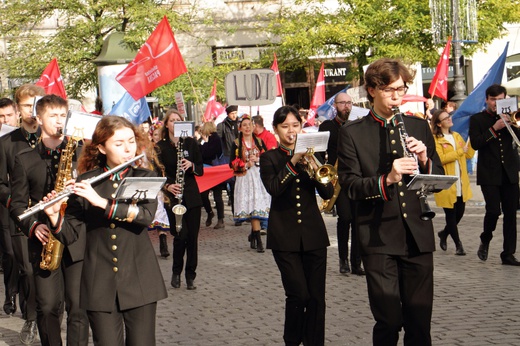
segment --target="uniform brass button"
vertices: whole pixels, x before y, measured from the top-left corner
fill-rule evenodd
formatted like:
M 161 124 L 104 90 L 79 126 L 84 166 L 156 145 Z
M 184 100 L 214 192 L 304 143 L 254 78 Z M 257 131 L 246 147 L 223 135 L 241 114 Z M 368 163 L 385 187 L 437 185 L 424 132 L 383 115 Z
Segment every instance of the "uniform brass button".
M 115 257 L 111 260 L 115 263 L 119 262 L 117 261 L 119 260 Z
M 31 144 L 31 148 L 35 148 L 35 145 L 33 144 Z
M 112 223 L 108 226 L 112 229 L 114 229 L 115 228 L 115 224 L 113 223 Z
M 115 193 L 112 193 L 111 196 L 113 198 L 115 198 L 116 194 L 115 196 Z
M 398 153 L 396 152 L 398 151 L 394 150 L 393 149 L 392 154 L 396 155 Z
M 296 199 L 300 199 L 300 195 L 296 195 L 295 197 Z
M 402 207 L 405 208 L 406 207 L 406 203 L 402 203 Z
M 117 182 L 116 181 L 113 185 L 113 188 L 117 188 L 119 186 Z
M 302 221 L 301 219 L 298 219 L 297 222 L 298 223 L 300 224 Z
M 116 245 L 112 245 L 111 249 L 114 251 L 118 250 L 117 249 L 117 246 Z
M 296 182 L 299 183 L 300 181 L 300 179 L 296 179 Z
M 404 192 L 401 191 L 399 194 L 400 196 L 404 196 Z
M 298 210 L 297 215 L 301 215 L 301 211 L 299 211 Z
M 398 182 L 398 186 L 402 186 L 404 184 L 401 182 L 402 181 Z
M 301 190 L 298 186 L 296 189 L 296 191 L 300 191 Z
M 57 164 L 55 164 L 54 167 L 57 168 L 60 166 Z
M 116 272 L 118 272 L 118 267 L 113 267 L 113 271 Z
M 395 140 L 391 140 L 391 144 L 395 144 L 397 142 Z
M 394 134 L 394 130 L 392 130 L 394 129 L 390 130 L 390 134 Z
M 58 156 L 56 155 L 53 156 L 54 159 L 58 159 Z
M 407 214 L 405 212 L 403 215 L 403 218 L 407 218 Z
M 112 234 L 111 237 L 112 240 L 114 240 L 118 237 L 114 234 Z
M 302 205 L 299 203 L 297 203 L 296 206 L 299 207 Z

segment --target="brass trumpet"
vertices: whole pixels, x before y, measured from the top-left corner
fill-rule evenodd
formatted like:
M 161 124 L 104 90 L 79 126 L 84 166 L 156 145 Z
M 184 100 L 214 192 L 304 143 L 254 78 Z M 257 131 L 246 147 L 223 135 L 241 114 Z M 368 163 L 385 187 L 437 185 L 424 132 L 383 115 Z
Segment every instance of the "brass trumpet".
M 321 164 L 314 154 L 314 148 L 308 148 L 306 153 L 304 157 L 305 159 L 306 170 L 310 177 L 322 184 L 326 184 L 336 179 L 337 179 L 337 169 L 333 166 L 329 164 Z M 312 162 L 314 162 L 318 169 L 313 169 Z
M 519 128 L 520 128 L 520 113 L 517 111 L 516 111 L 512 113 L 506 113 L 509 117 L 511 122 L 511 126 L 513 126 Z

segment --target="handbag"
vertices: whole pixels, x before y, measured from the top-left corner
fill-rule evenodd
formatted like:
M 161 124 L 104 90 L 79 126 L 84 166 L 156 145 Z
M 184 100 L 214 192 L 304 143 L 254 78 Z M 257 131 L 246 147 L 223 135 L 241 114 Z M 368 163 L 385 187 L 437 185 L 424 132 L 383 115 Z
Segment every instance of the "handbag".
M 211 161 L 211 165 L 213 166 L 216 166 L 228 164 L 228 163 L 222 152 L 219 157 L 218 155 Z

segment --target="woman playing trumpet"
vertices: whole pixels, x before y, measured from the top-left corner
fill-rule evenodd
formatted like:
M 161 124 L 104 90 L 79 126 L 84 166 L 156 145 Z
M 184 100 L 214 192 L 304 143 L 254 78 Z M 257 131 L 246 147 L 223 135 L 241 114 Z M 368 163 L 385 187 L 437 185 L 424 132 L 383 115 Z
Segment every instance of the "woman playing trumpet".
M 264 153 L 260 158 L 260 173 L 263 184 L 272 197 L 269 218 L 269 230 L 267 234 L 267 248 L 272 249 L 273 255 L 280 271 L 286 297 L 285 327 L 283 337 L 286 345 L 323 345 L 325 332 L 325 287 L 327 248 L 330 244 L 324 222 L 318 207 L 315 193 L 316 189 L 323 199 L 331 199 L 334 189 L 332 183 L 322 184 L 311 178 L 306 169 L 309 163 L 303 163 L 305 153 L 294 154 L 296 135 L 302 131 L 302 119 L 297 109 L 290 106 L 283 106 L 274 113 L 273 124 L 274 131 L 279 136 L 280 144 L 278 148 Z M 312 161 L 314 171 L 318 168 Z
M 155 345 L 155 322 L 157 301 L 167 297 L 166 290 L 154 250 L 147 232 L 147 227 L 153 219 L 157 205 L 156 199 L 140 201 L 136 204 L 115 200 L 114 194 L 122 179 L 126 177 L 152 177 L 157 175 L 150 170 L 128 166 L 121 171 L 91 185 L 86 179 L 97 176 L 108 170 L 133 159 L 144 145 L 144 134 L 124 118 L 117 116 L 105 116 L 99 121 L 94 132 L 91 143 L 84 148 L 79 161 L 78 170 L 81 174 L 74 185 L 65 216 L 61 217 L 59 213 L 60 202 L 44 209 L 49 217 L 51 230 L 59 241 L 69 245 L 78 239 L 78 235 L 86 233 L 86 250 L 81 281 L 80 306 L 86 309 L 95 345 Z M 52 198 L 57 193 L 53 191 L 48 197 Z

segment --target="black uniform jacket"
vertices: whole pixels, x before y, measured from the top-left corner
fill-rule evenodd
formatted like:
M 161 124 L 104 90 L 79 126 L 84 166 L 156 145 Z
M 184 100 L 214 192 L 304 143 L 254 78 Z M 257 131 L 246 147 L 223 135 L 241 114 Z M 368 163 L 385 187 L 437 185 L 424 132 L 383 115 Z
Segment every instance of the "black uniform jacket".
M 519 158 L 517 150 L 513 146 L 513 141 L 512 137 L 506 128 L 496 131 L 491 128 L 499 117 L 487 110 L 476 114 L 470 118 L 469 136 L 473 149 L 478 150 L 477 173 L 477 185 L 502 185 L 502 170 L 505 170 L 511 184 L 519 182 L 518 174 L 519 168 Z M 520 131 L 514 127 L 511 127 L 517 136 L 520 136 Z
M 187 170 L 184 175 L 184 187 L 182 204 L 188 209 L 202 206 L 202 200 L 195 177 L 195 175 L 199 176 L 203 176 L 203 163 L 199 145 L 192 137 L 184 138 L 183 149 L 184 158 L 194 163 L 194 167 Z M 164 139 L 157 143 L 159 159 L 165 168 L 165 174 L 167 178 L 166 184 L 172 184 L 176 183 L 177 167 L 177 148 L 173 145 L 169 139 Z M 172 205 L 179 202 L 170 192 L 165 191 Z
M 334 119 L 324 121 L 319 127 L 319 132 L 329 131 L 330 133 L 327 148 L 327 163 L 334 166 L 337 160 L 337 148 L 338 136 L 339 130 L 343 123 L 338 117 L 332 118 Z
M 354 223 L 359 235 L 361 249 L 364 254 L 374 254 L 406 255 L 412 252 L 431 252 L 435 250 L 435 245 L 432 222 L 420 220 L 421 209 L 418 196 L 415 191 L 408 190 L 404 181 L 386 187 L 386 176 L 391 171 L 393 160 L 404 156 L 398 129 L 395 125 L 395 118 L 389 123 L 372 112 L 361 119 L 348 123 L 340 129 L 338 141 L 338 172 L 340 184 L 354 203 Z M 420 118 L 402 116 L 408 135 L 424 142 L 427 147 L 428 163 L 426 168 L 419 173 L 425 174 L 445 174 L 442 165 L 436 152 L 434 140 L 427 122 Z M 410 249 L 406 246 L 414 243 L 407 240 L 405 224 L 407 225 L 417 248 Z
M 280 145 L 278 148 L 267 151 L 260 156 L 260 172 L 262 181 L 268 193 L 272 196 L 268 222 L 269 230 L 267 237 L 267 248 L 274 250 L 295 252 L 302 251 L 309 251 L 324 248 L 330 245 L 326 228 L 316 200 L 316 188 L 322 199 L 330 199 L 333 194 L 333 185 L 329 183 L 325 185 L 311 179 L 301 164 L 294 165 L 289 161 L 293 155 L 292 151 Z
M 26 218 L 22 221 L 18 221 L 18 216 L 22 214 L 25 210 L 41 201 L 45 195 L 54 189 L 58 167 L 60 161 L 61 151 L 65 148 L 66 140 L 61 145 L 59 150 L 48 150 L 41 142 L 37 144 L 36 148 L 27 148 L 19 152 L 16 156 L 11 181 L 12 193 L 11 214 L 18 228 L 28 237 L 29 259 L 32 263 L 38 263 L 41 259 L 42 244 L 34 235 L 34 231 L 39 224 L 46 224 L 48 220 L 46 214 L 42 211 L 36 213 Z M 83 234 L 77 242 L 65 248 L 64 257 L 69 253 L 73 262 L 83 260 L 85 244 L 85 238 Z M 78 147 L 73 158 L 73 171 L 76 166 L 76 160 L 82 147 Z
M 155 252 L 147 232 L 147 227 L 153 220 L 157 206 L 157 199 L 137 202 L 139 212 L 132 222 L 125 222 L 130 202 L 113 200 L 114 194 L 121 180 L 126 177 L 154 177 L 156 173 L 146 169 L 128 167 L 116 175 L 110 176 L 92 184 L 95 191 L 109 201 L 106 210 L 93 206 L 85 199 L 73 194 L 69 199 L 65 217 L 59 220 L 57 227 L 52 229 L 57 239 L 70 246 L 75 243 L 82 234 L 86 232 L 86 249 L 81 282 L 80 306 L 85 310 L 112 312 L 116 298 L 122 311 L 152 303 L 167 297 L 165 285 L 156 257 Z M 80 175 L 78 181 L 98 176 L 106 170 L 98 168 Z

